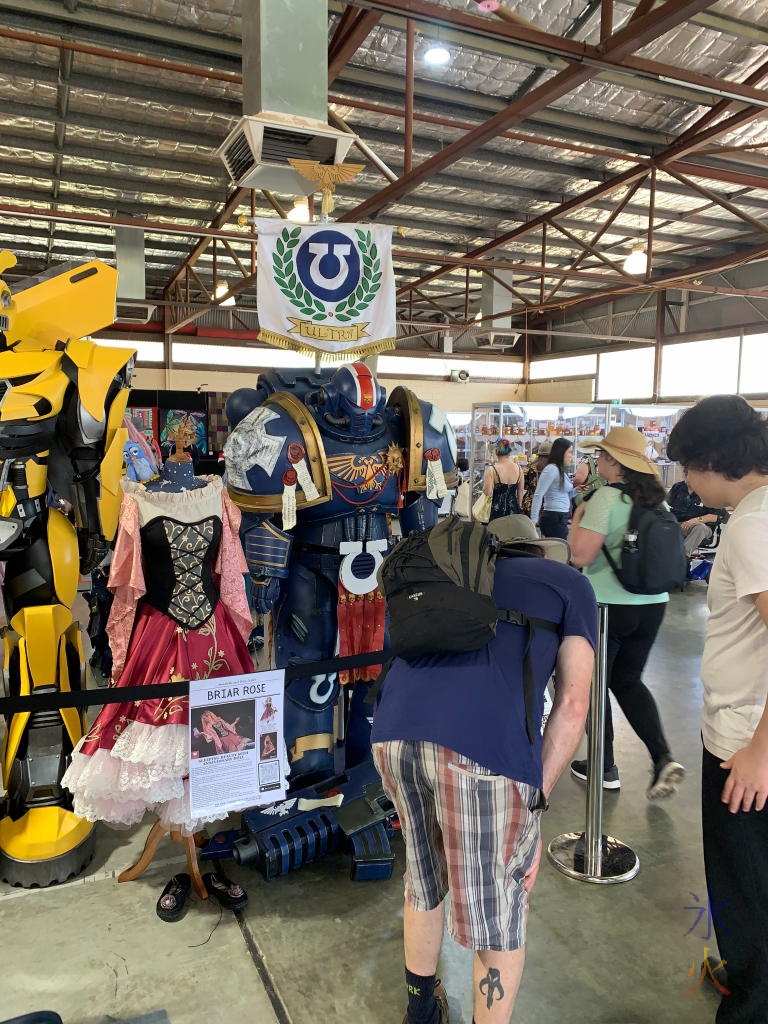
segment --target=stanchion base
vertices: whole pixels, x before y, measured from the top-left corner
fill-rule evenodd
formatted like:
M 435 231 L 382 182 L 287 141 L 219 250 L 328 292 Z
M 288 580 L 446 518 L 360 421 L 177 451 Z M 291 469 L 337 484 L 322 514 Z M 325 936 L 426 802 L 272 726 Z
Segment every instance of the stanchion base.
M 560 871 L 570 877 L 597 884 L 615 884 L 631 880 L 637 875 L 640 865 L 638 857 L 632 849 L 615 838 L 602 835 L 602 867 L 600 876 L 589 875 L 586 871 L 586 845 L 584 832 L 561 834 L 551 841 L 547 850 L 549 861 Z

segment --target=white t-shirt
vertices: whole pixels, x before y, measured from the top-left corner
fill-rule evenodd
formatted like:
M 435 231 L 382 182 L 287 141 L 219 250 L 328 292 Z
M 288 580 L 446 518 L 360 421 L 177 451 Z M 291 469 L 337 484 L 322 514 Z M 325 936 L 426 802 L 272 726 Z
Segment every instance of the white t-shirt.
M 752 491 L 739 503 L 725 528 L 709 581 L 708 602 L 710 613 L 701 672 L 705 693 L 702 733 L 705 747 L 714 755 L 725 760 L 750 742 L 764 711 L 768 694 L 768 631 L 753 598 L 768 589 L 768 485 Z

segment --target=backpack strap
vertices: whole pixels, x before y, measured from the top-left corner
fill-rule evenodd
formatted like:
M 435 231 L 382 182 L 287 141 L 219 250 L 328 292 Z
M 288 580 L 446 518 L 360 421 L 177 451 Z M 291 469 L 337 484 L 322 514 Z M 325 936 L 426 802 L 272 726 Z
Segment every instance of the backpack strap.
M 619 572 L 619 568 L 616 562 L 611 555 L 606 545 L 604 543 L 602 546 L 602 552 L 607 560 L 609 565 L 613 572 L 618 578 Z
M 537 725 L 534 719 L 534 711 L 536 700 L 536 693 L 532 662 L 532 648 L 535 637 L 535 630 L 539 628 L 560 634 L 560 624 L 550 620 L 527 616 L 522 612 L 514 610 L 500 610 L 498 618 L 502 621 L 528 628 L 528 637 L 525 650 L 523 664 L 523 684 L 526 719 L 526 730 L 529 742 L 533 746 L 537 729 Z
M 393 657 L 389 657 L 384 663 L 380 672 L 365 698 L 364 703 L 372 705 L 374 704 L 393 662 Z
M 632 526 L 632 516 L 635 508 L 635 504 L 629 495 L 626 484 L 619 482 L 606 485 L 612 487 L 618 490 L 630 500 L 632 507 L 630 514 L 630 519 L 628 526 Z M 603 543 L 602 551 L 611 569 L 621 584 L 619 573 L 619 567 L 608 550 L 607 546 Z

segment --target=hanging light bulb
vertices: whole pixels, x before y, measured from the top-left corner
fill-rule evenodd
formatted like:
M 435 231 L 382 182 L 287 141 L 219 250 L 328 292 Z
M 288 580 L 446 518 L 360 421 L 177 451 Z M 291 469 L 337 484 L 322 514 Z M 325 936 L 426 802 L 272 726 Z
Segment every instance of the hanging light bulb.
M 644 245 L 640 242 L 635 242 L 631 251 L 624 261 L 623 268 L 624 272 L 630 274 L 639 276 L 647 274 L 648 266 L 648 259 Z
M 308 201 L 307 197 L 297 197 L 294 201 L 293 207 L 287 214 L 288 219 L 294 222 L 301 223 L 308 223 L 310 219 Z
M 225 282 L 219 282 L 216 286 L 214 296 L 218 299 L 227 294 L 229 290 L 229 285 Z M 230 296 L 218 304 L 224 306 L 235 306 L 236 301 L 234 296 Z
M 443 46 L 439 45 L 432 45 L 424 52 L 424 59 L 426 63 L 433 65 L 445 65 L 450 61 L 451 57 L 450 51 Z

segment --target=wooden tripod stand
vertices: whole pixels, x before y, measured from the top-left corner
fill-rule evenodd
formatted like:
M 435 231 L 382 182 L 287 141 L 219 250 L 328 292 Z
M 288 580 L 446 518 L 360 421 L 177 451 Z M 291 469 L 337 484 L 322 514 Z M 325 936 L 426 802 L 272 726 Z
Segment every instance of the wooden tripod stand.
M 150 830 L 141 855 L 133 865 L 122 872 L 117 878 L 120 883 L 134 880 L 143 874 L 149 866 L 154 858 L 158 847 L 164 835 L 169 834 L 172 841 L 183 843 L 190 876 L 195 893 L 202 899 L 208 899 L 208 893 L 202 878 L 197 857 L 197 847 L 203 843 L 203 835 L 200 831 L 193 836 L 183 836 L 180 830 L 167 828 L 158 819 Z

